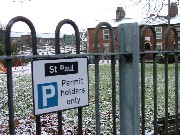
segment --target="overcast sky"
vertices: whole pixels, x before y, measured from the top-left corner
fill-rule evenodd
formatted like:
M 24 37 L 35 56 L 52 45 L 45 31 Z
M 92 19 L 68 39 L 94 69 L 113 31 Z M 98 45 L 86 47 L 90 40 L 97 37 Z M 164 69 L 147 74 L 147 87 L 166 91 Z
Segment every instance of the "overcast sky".
M 29 0 L 1 0 L 0 3 L 1 3 L 0 14 L 0 22 L 4 24 L 7 24 L 10 20 L 13 17 L 21 15 L 26 17 L 31 20 L 34 25 L 37 32 L 54 32 L 57 25 L 61 20 L 66 19 L 70 19 L 72 20 L 78 25 L 79 29 L 88 27 L 88 23 L 89 24 L 96 20 L 102 20 L 115 19 L 116 15 L 115 17 L 116 8 L 122 6 L 125 8 L 126 12 L 126 17 L 136 17 L 141 16 L 141 14 L 137 7 L 135 7 L 127 6 L 131 4 L 126 2 L 128 1 L 126 0 Z M 29 31 L 29 27 L 18 22 L 12 27 L 12 31 Z M 73 32 L 73 29 L 68 25 L 66 25 L 62 27 L 61 32 L 66 33 L 68 34 Z

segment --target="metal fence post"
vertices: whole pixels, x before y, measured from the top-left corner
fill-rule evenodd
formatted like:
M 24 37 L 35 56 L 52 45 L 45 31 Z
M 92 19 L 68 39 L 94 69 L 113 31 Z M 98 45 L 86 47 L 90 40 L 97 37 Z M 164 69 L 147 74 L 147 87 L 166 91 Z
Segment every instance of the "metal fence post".
M 57 26 L 55 32 L 55 52 L 56 54 L 60 54 L 61 53 L 59 48 L 60 48 L 59 40 L 59 36 L 61 27 L 65 24 L 69 24 L 74 28 L 75 32 L 76 42 L 75 41 L 76 45 L 76 54 L 80 54 L 80 35 L 78 27 L 76 24 L 76 23 L 69 19 L 65 19 L 61 21 L 60 21 Z M 79 107 L 78 110 L 78 134 L 82 134 L 82 107 Z M 58 135 L 62 135 L 63 134 L 62 121 L 63 120 L 62 117 L 62 111 L 59 111 L 58 114 Z
M 118 40 L 120 56 L 119 62 L 120 82 L 120 127 L 121 135 L 139 135 L 140 133 L 140 122 L 139 101 L 139 27 L 137 23 L 130 23 L 128 24 L 120 24 L 118 27 Z
M 21 21 L 27 24 L 29 27 L 31 31 L 32 39 L 33 55 L 36 55 L 37 53 L 36 33 L 35 28 L 33 24 L 29 19 L 22 16 L 17 16 L 13 18 L 12 18 L 8 23 L 6 27 L 5 34 L 5 44 L 6 56 L 12 56 L 11 37 L 10 39 L 11 29 L 12 27 L 16 22 Z M 12 68 L 12 62 L 13 58 L 11 59 L 6 59 L 7 73 L 7 82 L 8 98 L 9 116 L 9 133 L 10 135 L 14 135 L 15 134 L 15 130 L 14 113 L 14 108 L 13 91 L 13 85 Z M 41 130 L 40 127 L 36 126 L 36 130 L 37 128 L 39 131 L 37 134 L 40 134 L 40 130 Z M 35 122 L 38 123 L 40 126 L 40 118 L 39 121 Z

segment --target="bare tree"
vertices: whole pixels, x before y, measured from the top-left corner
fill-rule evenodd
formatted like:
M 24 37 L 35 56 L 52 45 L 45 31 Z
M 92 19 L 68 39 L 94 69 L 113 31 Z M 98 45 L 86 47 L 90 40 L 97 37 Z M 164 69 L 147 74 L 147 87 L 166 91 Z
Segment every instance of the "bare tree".
M 129 0 L 127 4 L 128 4 L 127 7 L 130 6 L 140 6 L 142 11 L 142 14 L 145 16 L 150 16 L 148 15 L 152 13 L 156 15 L 157 15 L 161 14 L 161 10 L 166 6 L 168 6 L 168 0 Z M 179 0 L 170 0 L 170 3 L 175 2 L 178 6 L 179 4 Z M 167 12 L 168 14 L 168 11 Z

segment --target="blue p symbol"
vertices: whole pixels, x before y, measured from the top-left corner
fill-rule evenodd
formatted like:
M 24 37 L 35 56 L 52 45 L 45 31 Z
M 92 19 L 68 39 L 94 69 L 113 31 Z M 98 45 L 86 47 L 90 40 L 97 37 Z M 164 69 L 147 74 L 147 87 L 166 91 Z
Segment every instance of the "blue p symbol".
M 51 107 L 58 106 L 58 93 L 57 82 L 52 82 L 50 83 L 39 84 L 37 85 L 38 91 L 38 108 L 40 109 L 47 108 Z

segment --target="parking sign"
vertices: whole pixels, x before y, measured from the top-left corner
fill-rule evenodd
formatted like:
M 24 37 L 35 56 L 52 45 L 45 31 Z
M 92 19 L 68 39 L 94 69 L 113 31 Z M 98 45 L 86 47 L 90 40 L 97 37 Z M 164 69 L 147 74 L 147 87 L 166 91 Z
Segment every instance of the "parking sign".
M 34 114 L 37 115 L 63 110 L 79 107 L 86 106 L 89 104 L 88 74 L 87 57 L 84 57 L 80 58 L 58 59 L 33 60 L 32 63 L 32 67 L 33 89 L 33 94 L 34 110 Z

